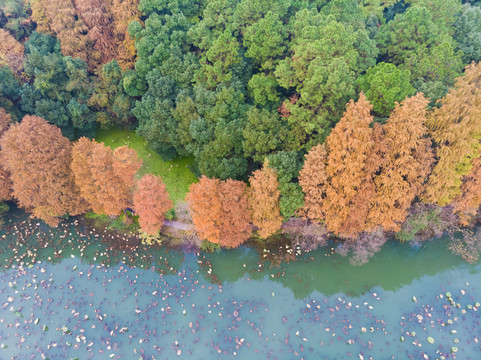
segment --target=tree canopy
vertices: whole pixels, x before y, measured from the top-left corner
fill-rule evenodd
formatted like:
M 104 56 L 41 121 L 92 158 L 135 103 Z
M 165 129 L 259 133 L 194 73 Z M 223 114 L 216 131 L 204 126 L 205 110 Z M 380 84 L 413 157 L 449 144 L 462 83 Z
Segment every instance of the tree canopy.
M 31 211 L 34 216 L 53 226 L 57 225 L 60 217 L 67 214 L 74 215 L 81 214 L 87 210 L 87 205 L 81 197 L 70 170 L 72 151 L 70 142 L 63 136 L 58 128 L 39 117 L 26 115 L 20 123 L 12 124 L 0 139 L 2 164 L 10 173 L 12 184 L 12 194 L 21 207 Z

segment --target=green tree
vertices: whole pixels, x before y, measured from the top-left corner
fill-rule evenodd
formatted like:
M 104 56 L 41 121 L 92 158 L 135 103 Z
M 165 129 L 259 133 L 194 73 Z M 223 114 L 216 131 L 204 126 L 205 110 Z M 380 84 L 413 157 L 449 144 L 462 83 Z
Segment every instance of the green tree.
M 258 104 L 263 106 L 267 106 L 270 104 L 278 104 L 280 99 L 280 95 L 278 89 L 278 84 L 275 76 L 269 72 L 267 76 L 264 71 L 260 73 L 254 74 L 248 83 L 249 94 L 253 99 L 255 104 Z
M 411 81 L 417 90 L 425 93 L 433 102 L 443 96 L 449 87 L 453 85 L 454 80 L 462 70 L 461 53 L 455 51 L 455 44 L 451 33 L 454 20 L 454 15 L 449 12 L 444 12 L 441 16 L 436 12 L 438 8 L 443 8 L 442 2 L 427 0 L 410 7 L 406 12 L 396 15 L 393 20 L 381 26 L 380 30 L 376 37 L 380 51 L 382 61 L 393 63 L 403 70 L 408 69 L 411 74 Z
M 285 136 L 283 132 L 285 126 L 276 112 L 272 112 L 265 109 L 260 110 L 256 107 L 252 106 L 247 113 L 247 122 L 242 132 L 244 138 L 243 143 L 243 147 L 245 156 L 250 156 L 255 161 L 262 163 L 266 156 L 281 148 L 283 140 Z
M 292 150 L 307 149 L 325 139 L 333 123 L 341 116 L 344 105 L 355 93 L 354 85 L 356 74 L 363 72 L 369 67 L 374 65 L 377 52 L 374 42 L 369 39 L 365 29 L 354 30 L 350 25 L 346 25 L 336 20 L 334 16 L 327 16 L 316 11 L 306 9 L 296 13 L 291 25 L 293 36 L 290 49 L 292 55 L 282 59 L 274 72 L 280 86 L 295 92 L 299 95 L 299 100 L 293 104 L 286 100 L 284 104 L 290 114 L 287 118 L 290 127 L 294 138 L 289 140 Z
M 470 4 L 464 4 L 462 12 L 454 24 L 455 30 L 454 38 L 457 44 L 457 48 L 463 53 L 463 63 L 469 63 L 473 61 L 477 62 L 481 60 L 481 8 L 478 6 L 473 6 Z
M 399 102 L 416 92 L 410 83 L 410 74 L 409 70 L 401 70 L 393 64 L 382 62 L 367 70 L 366 74 L 361 76 L 356 80 L 360 88 L 365 94 L 370 103 L 373 105 L 373 109 L 376 114 L 381 117 L 387 117 L 394 108 L 395 102 Z
M 29 2 L 13 0 L 2 0 L 0 3 L 0 28 L 4 29 L 10 32 L 17 40 L 22 41 L 29 36 L 35 25 L 29 18 Z
M 283 56 L 286 49 L 287 32 L 285 27 L 281 21 L 278 13 L 268 11 L 264 17 L 247 28 L 243 36 L 243 44 L 247 49 L 245 56 L 253 59 L 253 60 L 257 66 L 264 70 L 270 70 L 275 68 L 276 62 Z
M 161 154 L 165 160 L 169 160 L 180 154 L 184 155 L 186 154 L 181 145 L 180 140 L 177 134 L 177 123 L 172 114 L 175 104 L 176 94 L 177 96 L 175 83 L 170 77 L 162 76 L 160 70 L 155 69 L 147 74 L 148 91 L 143 95 L 141 100 L 137 101 L 133 113 L 139 121 L 139 125 L 137 129 L 137 133 L 145 138 L 153 149 Z
M 300 169 L 302 168 L 302 156 L 300 153 L 293 151 L 280 151 L 276 153 L 268 156 L 269 166 L 275 170 L 278 176 L 279 188 L 281 192 L 280 199 L 280 211 L 284 218 L 288 218 L 294 215 L 296 211 L 304 206 L 304 194 L 301 187 L 297 181 Z
M 227 30 L 216 38 L 201 60 L 201 67 L 196 74 L 196 78 L 199 83 L 205 83 L 210 88 L 214 88 L 217 84 L 231 81 L 232 77 L 232 73 L 231 68 L 241 62 L 241 59 L 239 55 L 239 43 L 229 30 Z
M 64 135 L 71 138 L 84 134 L 91 135 L 94 127 L 95 120 L 94 113 L 87 107 L 87 102 L 91 94 L 92 83 L 87 73 L 87 64 L 82 60 L 60 55 L 58 42 L 49 35 L 34 32 L 25 46 L 26 53 L 25 72 L 33 80 L 32 84 L 25 84 L 21 90 L 22 102 L 22 108 L 25 112 L 37 115 L 61 128 Z
M 185 149 L 195 156 L 197 166 L 201 174 L 222 179 L 243 177 L 247 169 L 247 162 L 243 152 L 243 136 L 242 132 L 246 125 L 246 114 L 248 107 L 245 102 L 243 93 L 236 87 L 221 85 L 214 90 L 209 90 L 199 85 L 194 87 L 194 93 L 190 96 L 183 96 L 181 101 L 177 102 L 177 107 L 175 111 L 175 117 L 179 125 L 178 130 L 181 135 L 188 133 L 188 137 L 183 137 L 183 141 L 191 141 L 185 143 Z
M 134 102 L 132 98 L 126 94 L 123 85 L 123 81 L 124 73 L 116 60 L 113 60 L 106 64 L 100 69 L 98 77 L 95 78 L 95 84 L 93 92 L 87 104 L 96 111 L 96 120 L 104 128 L 114 125 L 126 126 L 133 122 L 133 115 L 131 110 Z
M 5 66 L 0 66 L 0 107 L 4 108 L 12 117 L 14 121 L 18 121 L 22 118 L 23 114 L 20 104 L 21 98 L 20 96 L 21 86 L 18 80 L 14 76 L 9 68 Z

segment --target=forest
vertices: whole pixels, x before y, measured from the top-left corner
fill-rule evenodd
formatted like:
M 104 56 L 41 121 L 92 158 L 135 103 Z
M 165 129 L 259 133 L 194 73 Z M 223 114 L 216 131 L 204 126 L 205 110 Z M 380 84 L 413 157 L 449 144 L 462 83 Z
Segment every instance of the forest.
M 327 244 L 329 237 L 340 241 L 340 251 L 352 252 L 359 263 L 366 261 L 391 236 L 403 241 L 421 241 L 449 232 L 452 236 L 451 249 L 472 263 L 481 254 L 481 234 L 477 232 L 481 186 L 481 2 L 451 0 L 0 0 L 0 198 L 12 202 L 53 227 L 63 218 L 92 212 L 115 218 L 122 214 L 139 225 L 144 240 L 154 245 L 167 218 L 193 223 L 196 233 L 186 236 L 224 247 L 236 247 L 253 237 L 266 243 L 284 233 L 305 251 Z M 189 168 L 200 181 L 192 183 L 184 203 L 174 206 L 162 178 L 153 174 L 137 174 L 143 163 L 134 149 L 124 145 L 115 149 L 95 140 L 98 130 L 133 129 L 166 161 L 192 156 Z

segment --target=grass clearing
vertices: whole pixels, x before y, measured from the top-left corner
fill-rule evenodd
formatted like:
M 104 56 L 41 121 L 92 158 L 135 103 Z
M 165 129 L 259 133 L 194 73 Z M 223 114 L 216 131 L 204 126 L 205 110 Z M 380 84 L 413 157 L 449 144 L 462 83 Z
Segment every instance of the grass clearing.
M 113 149 L 121 146 L 126 145 L 136 150 L 139 156 L 143 161 L 142 167 L 139 171 L 137 176 L 140 177 L 148 173 L 161 177 L 166 186 L 171 199 L 175 205 L 180 202 L 183 202 L 188 190 L 190 184 L 198 181 L 194 174 L 189 170 L 188 166 L 194 161 L 194 157 L 181 158 L 166 162 L 162 160 L 161 156 L 151 149 L 145 139 L 137 135 L 134 131 L 117 128 L 113 128 L 108 130 L 98 130 L 95 140 L 103 143 Z

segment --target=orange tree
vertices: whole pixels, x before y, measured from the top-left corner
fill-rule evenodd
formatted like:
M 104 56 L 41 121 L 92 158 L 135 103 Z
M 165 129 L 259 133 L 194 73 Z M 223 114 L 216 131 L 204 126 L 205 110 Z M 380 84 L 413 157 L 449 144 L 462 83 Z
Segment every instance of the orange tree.
M 428 101 L 421 92 L 414 96 L 406 99 L 401 104 L 397 104 L 383 128 L 385 136 L 386 151 L 381 171 L 375 179 L 376 187 L 376 197 L 371 208 L 369 216 L 372 227 L 379 225 L 385 230 L 392 231 L 399 231 L 408 214 L 408 210 L 416 196 L 420 195 L 424 188 L 424 184 L 431 170 L 434 159 L 431 141 L 427 136 L 427 129 L 425 125 Z
M 157 236 L 163 224 L 165 218 L 165 214 L 173 205 L 172 201 L 168 198 L 166 187 L 161 178 L 150 174 L 145 174 L 138 182 L 133 196 L 134 208 L 138 216 L 139 214 L 139 224 L 143 232 L 148 235 Z
M 449 204 L 454 200 L 456 196 L 461 194 L 462 177 L 471 171 L 474 159 L 479 157 L 481 129 L 481 80 L 481 64 L 472 64 L 466 67 L 465 74 L 457 79 L 455 85 L 440 102 L 440 107 L 434 109 L 427 122 L 430 133 L 436 145 L 436 164 L 429 178 L 423 197 L 424 202 L 435 203 L 441 206 Z
M 212 179 L 202 176 L 198 183 L 191 184 L 190 191 L 187 196 L 192 213 L 192 217 L 194 225 L 201 238 L 225 247 L 229 247 L 233 248 L 237 247 L 250 237 L 251 231 L 250 219 L 251 221 L 246 192 L 246 184 L 240 181 L 230 179 L 223 181 L 216 179 Z
M 123 209 L 129 206 L 132 200 L 135 174 L 141 166 L 142 161 L 138 160 L 136 151 L 125 146 L 118 148 L 113 151 L 102 143 L 99 143 L 85 138 L 81 138 L 73 145 L 73 156 L 71 167 L 77 185 L 80 189 L 81 194 L 88 202 L 92 210 L 97 213 L 113 216 L 119 215 Z
M 58 217 L 68 214 L 75 215 L 86 211 L 87 205 L 81 197 L 70 170 L 71 154 L 71 145 L 68 139 L 63 136 L 59 128 L 49 124 L 40 117 L 26 115 L 20 123 L 12 124 L 0 139 L 2 163 L 11 174 L 13 196 L 20 206 L 32 212 L 34 216 L 55 227 L 58 223 Z
M 283 218 L 280 213 L 279 201 L 280 195 L 279 185 L 277 179 L 277 175 L 275 170 L 269 167 L 267 159 L 262 169 L 257 170 L 249 177 L 250 187 L 248 190 L 248 198 L 251 211 L 252 220 L 253 224 L 259 228 L 258 232 L 263 238 L 267 238 L 279 230 L 282 224 Z

